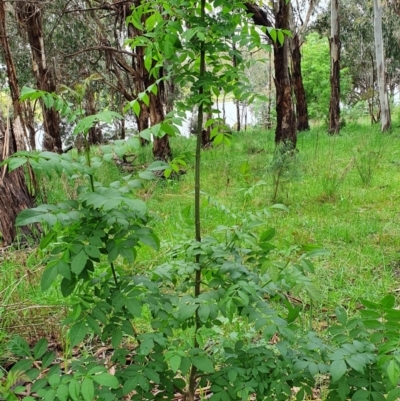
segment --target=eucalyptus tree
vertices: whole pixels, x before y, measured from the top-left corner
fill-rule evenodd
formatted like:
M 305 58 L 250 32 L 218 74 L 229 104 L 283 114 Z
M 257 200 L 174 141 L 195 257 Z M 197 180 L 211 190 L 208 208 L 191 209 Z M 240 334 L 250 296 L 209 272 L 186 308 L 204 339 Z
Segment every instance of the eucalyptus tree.
M 12 112 L 5 116 L 0 115 L 0 164 L 14 152 L 25 149 L 26 134 L 22 108 L 19 102 L 19 91 L 17 75 L 8 39 L 8 35 L 6 23 L 6 1 L 0 0 L 0 47 L 5 64 L 12 103 Z M 24 171 L 22 167 L 9 172 L 7 165 L 0 167 L 0 242 L 7 245 L 12 243 L 16 235 L 15 221 L 17 216 L 22 210 L 33 206 L 33 200 L 29 193 L 25 179 Z M 22 230 L 27 234 L 31 233 L 29 227 L 26 227 Z
M 275 133 L 275 143 L 282 144 L 295 149 L 297 140 L 297 130 L 296 117 L 293 102 L 291 77 L 289 71 L 289 44 L 288 40 L 284 40 L 284 32 L 289 33 L 290 25 L 290 3 L 285 0 L 276 0 L 268 6 L 261 7 L 255 3 L 247 2 L 244 3 L 247 11 L 256 25 L 267 27 L 267 34 L 272 43 L 274 56 L 274 64 L 276 96 L 276 103 L 277 123 Z M 275 36 L 273 28 L 278 29 L 278 35 Z
M 26 36 L 30 47 L 32 59 L 32 69 L 35 76 L 38 89 L 50 92 L 55 92 L 57 87 L 55 69 L 51 66 L 51 62 L 47 57 L 47 52 L 46 47 L 47 39 L 44 34 L 43 18 L 46 2 L 42 1 L 25 1 L 23 2 L 16 2 L 15 7 L 16 13 L 21 29 Z M 42 111 L 45 135 L 43 142 L 43 146 L 46 150 L 62 152 L 62 144 L 60 132 L 60 118 L 59 114 L 55 109 L 47 107 L 42 102 Z
M 293 87 L 296 99 L 296 106 L 297 126 L 298 132 L 310 129 L 306 95 L 306 94 L 303 82 L 302 67 L 302 61 L 301 48 L 304 42 L 306 32 L 309 26 L 311 17 L 319 1 L 320 0 L 303 0 L 300 2 L 291 2 L 291 21 L 290 26 L 292 37 L 288 39 L 290 44 L 291 60 Z
M 381 115 L 381 130 L 386 131 L 390 129 L 391 123 L 390 111 L 386 78 L 385 64 L 383 43 L 382 24 L 382 15 L 383 13 L 381 0 L 373 0 L 374 10 L 374 27 L 375 49 L 376 57 L 377 75 Z
M 100 3 L 90 0 L 85 0 L 86 8 L 81 9 L 81 12 L 87 12 L 87 17 L 96 28 L 98 44 L 87 48 L 88 52 L 99 51 L 103 58 L 105 64 L 96 70 L 103 78 L 105 84 L 115 91 L 119 92 L 128 103 L 137 99 L 139 95 L 147 87 L 155 83 L 159 77 L 150 76 L 145 67 L 145 46 L 134 46 L 130 52 L 124 46 L 125 40 L 133 40 L 137 36 L 142 34 L 144 30 L 148 29 L 147 19 L 148 15 L 145 10 L 137 19 L 132 20 L 128 19 L 125 25 L 125 20 L 130 16 L 132 7 L 140 7 L 142 0 L 128 1 L 104 2 Z M 165 114 L 163 85 L 161 84 L 158 91 L 138 100 L 139 110 L 135 109 L 134 113 L 139 133 L 145 131 L 149 125 L 156 125 L 164 120 Z M 169 135 L 164 135 L 160 137 L 154 136 L 153 145 L 153 154 L 156 159 L 166 160 L 172 157 L 172 153 L 169 143 Z M 142 140 L 142 144 L 148 142 Z
M 331 20 L 330 49 L 331 66 L 330 75 L 331 97 L 330 95 L 329 125 L 328 132 L 331 134 L 338 134 L 340 129 L 340 49 L 341 51 L 340 33 L 339 0 L 331 0 Z

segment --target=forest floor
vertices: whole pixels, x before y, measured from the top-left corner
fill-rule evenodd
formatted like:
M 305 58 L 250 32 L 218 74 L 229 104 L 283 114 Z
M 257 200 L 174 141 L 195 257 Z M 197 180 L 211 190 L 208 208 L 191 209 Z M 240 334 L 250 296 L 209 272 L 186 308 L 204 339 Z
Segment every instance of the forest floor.
M 332 316 L 337 305 L 342 305 L 352 314 L 357 313 L 361 299 L 377 300 L 389 292 L 396 294 L 400 292 L 400 129 L 396 126 L 390 134 L 381 134 L 378 126 L 360 125 L 347 125 L 338 136 L 328 136 L 324 128 L 318 127 L 298 135 L 298 153 L 289 159 L 274 159 L 275 146 L 272 132 L 252 130 L 233 135 L 231 146 L 219 146 L 202 152 L 202 231 L 204 235 L 213 233 L 218 226 L 235 224 L 235 214 L 239 212 L 256 212 L 277 203 L 285 205 L 288 209 L 271 209 L 271 216 L 265 225 L 276 228 L 276 235 L 272 242 L 283 247 L 316 244 L 330 253 L 315 259 L 316 273 L 312 279 L 323 295 L 319 304 L 303 305 L 311 325 L 317 330 L 325 328 Z M 43 335 L 62 343 L 65 331 L 61 324 L 67 305 L 56 286 L 45 293 L 41 292 L 39 283 L 43 267 L 40 254 L 33 244 L 20 251 L 12 247 L 0 253 L 0 353 L 6 339 L 16 333 L 29 337 L 32 342 Z M 130 269 L 146 271 L 162 263 L 166 252 L 178 239 L 194 237 L 193 218 L 193 186 L 194 178 L 193 157 L 189 157 L 184 173 L 172 179 L 161 179 L 149 182 L 138 194 L 148 205 L 155 218 L 151 224 L 162 241 L 161 251 L 157 253 L 146 247 L 141 249 L 136 265 Z M 74 195 L 76 189 L 63 180 L 53 180 L 45 184 L 48 204 Z M 172 138 L 171 145 L 175 156 L 194 154 L 195 138 Z M 113 182 L 124 174 L 118 166 L 112 163 L 98 173 L 98 180 Z M 144 149 L 134 161 L 134 169 L 138 171 L 151 162 L 151 149 Z

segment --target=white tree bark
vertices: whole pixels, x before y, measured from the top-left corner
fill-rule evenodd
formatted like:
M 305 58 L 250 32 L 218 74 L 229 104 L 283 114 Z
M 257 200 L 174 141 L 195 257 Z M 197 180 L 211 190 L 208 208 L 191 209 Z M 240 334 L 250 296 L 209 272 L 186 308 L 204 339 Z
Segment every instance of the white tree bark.
M 382 32 L 382 4 L 381 0 L 373 0 L 374 6 L 374 27 L 375 49 L 376 55 L 377 75 L 379 95 L 381 112 L 381 127 L 382 131 L 390 130 L 391 122 L 390 109 L 389 105 L 388 96 L 388 91 L 386 81 L 384 59 L 383 39 Z

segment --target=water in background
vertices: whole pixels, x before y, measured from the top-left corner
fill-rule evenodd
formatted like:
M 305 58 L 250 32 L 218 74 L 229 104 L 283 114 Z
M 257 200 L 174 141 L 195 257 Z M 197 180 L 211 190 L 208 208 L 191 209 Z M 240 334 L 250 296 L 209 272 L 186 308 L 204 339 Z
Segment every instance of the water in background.
M 231 127 L 235 125 L 237 121 L 236 112 L 236 104 L 232 101 L 225 101 L 225 116 L 227 125 Z M 247 125 L 254 125 L 256 121 L 253 113 L 250 107 L 245 105 L 244 106 L 240 105 L 241 121 L 241 125 L 243 129 L 246 121 L 246 114 L 247 116 Z M 186 117 L 180 129 L 181 135 L 185 137 L 190 137 L 190 121 L 192 116 L 192 112 L 187 112 Z M 37 130 L 35 140 L 36 138 L 36 146 L 38 150 L 42 150 L 42 142 L 44 133 L 42 128 Z M 127 120 L 125 128 L 127 132 L 136 130 L 136 124 L 132 121 Z M 116 127 L 111 127 L 108 132 L 106 126 L 102 131 L 112 133 L 115 131 Z M 222 117 L 222 102 L 219 102 L 218 108 L 221 112 L 219 117 Z M 214 108 L 216 109 L 218 105 L 214 104 Z

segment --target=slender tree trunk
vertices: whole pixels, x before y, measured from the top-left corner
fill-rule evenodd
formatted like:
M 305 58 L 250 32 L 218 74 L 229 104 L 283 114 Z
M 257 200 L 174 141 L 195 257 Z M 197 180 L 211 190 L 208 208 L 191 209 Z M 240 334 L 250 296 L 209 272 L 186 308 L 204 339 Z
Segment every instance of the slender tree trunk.
M 275 76 L 276 98 L 277 124 L 275 134 L 275 143 L 280 144 L 282 143 L 292 148 L 296 148 L 297 136 L 297 130 L 296 119 L 293 107 L 291 78 L 289 72 L 289 42 L 286 37 L 283 46 L 277 42 L 274 43 L 274 56 Z M 279 8 L 275 16 L 275 27 L 278 29 L 289 29 L 289 24 L 290 4 L 284 0 L 279 0 Z
M 266 121 L 265 125 L 267 129 L 271 129 L 272 127 L 271 105 L 272 101 L 272 54 L 270 51 L 269 55 L 268 64 L 268 95 L 267 110 Z
M 134 50 L 136 56 L 132 57 L 132 66 L 137 74 L 134 78 L 134 81 L 136 96 L 140 93 L 144 91 L 149 85 L 149 75 L 144 65 L 144 47 L 140 46 L 136 46 Z M 136 118 L 139 133 L 143 131 L 149 127 L 149 123 L 150 113 L 149 106 L 144 103 L 143 101 L 139 101 L 140 107 L 140 114 Z M 130 24 L 128 27 L 128 37 L 131 38 L 144 34 L 134 26 Z M 141 146 L 145 146 L 149 144 L 149 141 L 144 138 L 140 137 Z M 135 6 L 139 6 L 142 0 L 135 0 L 134 2 Z M 146 16 L 144 14 L 142 17 L 142 22 L 145 23 Z
M 5 1 L 0 0 L 0 43 L 6 65 L 7 73 L 12 101 L 13 101 L 14 121 L 5 125 L 2 117 L 0 114 L 0 163 L 17 150 L 21 150 L 25 148 L 25 144 L 24 125 L 20 103 L 18 102 L 19 92 L 16 72 L 9 45 L 6 26 L 5 5 Z M 6 165 L 0 169 L 0 243 L 7 245 L 11 244 L 17 234 L 15 223 L 17 215 L 23 210 L 27 208 L 33 207 L 33 200 L 29 193 L 26 183 L 23 169 L 19 168 L 10 173 L 8 173 Z M 23 227 L 22 232 L 27 235 L 31 235 L 30 227 Z
M 32 150 L 36 150 L 36 131 L 34 125 L 34 110 L 33 110 L 30 102 L 25 102 L 22 106 L 23 115 L 26 128 L 29 134 L 28 136 L 29 138 L 30 149 Z
M 27 34 L 32 56 L 32 67 L 36 80 L 38 89 L 49 92 L 56 92 L 56 85 L 54 73 L 48 66 L 45 49 L 43 32 L 42 19 L 43 8 L 39 2 L 34 2 L 24 1 L 16 3 L 16 9 L 18 18 L 20 23 Z M 44 128 L 45 134 L 43 145 L 45 149 L 51 151 L 62 152 L 62 143 L 60 133 L 60 119 L 59 114 L 54 108 L 47 108 L 42 102 Z
M 210 146 L 212 142 L 211 139 L 211 133 L 212 125 L 209 125 L 206 129 L 202 129 L 202 137 L 201 142 L 203 150 L 205 148 L 211 147 Z M 211 111 L 207 111 L 206 121 L 212 119 L 212 113 Z
M 293 86 L 296 99 L 296 104 L 297 126 L 298 131 L 310 130 L 306 97 L 303 81 L 301 66 L 301 58 L 302 58 L 300 49 L 301 45 L 300 39 L 298 34 L 296 33 L 293 38 L 289 39 L 291 46 L 292 72 Z
M 239 132 L 241 131 L 241 122 L 240 107 L 240 103 L 239 99 L 235 99 L 236 113 L 236 124 L 237 126 L 236 131 Z M 232 64 L 234 68 L 237 68 L 237 58 L 235 53 L 236 51 L 236 47 L 233 43 L 233 47 L 232 49 L 233 51 Z
M 85 111 L 87 116 L 96 114 L 96 108 L 94 94 L 92 89 L 90 86 L 90 82 L 89 84 L 86 91 L 86 98 Z M 88 135 L 89 144 L 92 145 L 99 144 L 102 142 L 103 138 L 102 132 L 100 127 L 96 126 L 95 126 L 91 128 L 90 129 Z
M 224 91 L 222 102 L 222 118 L 224 125 L 226 122 L 226 110 L 225 105 L 226 95 Z
M 389 103 L 388 98 L 388 91 L 386 82 L 384 58 L 383 40 L 382 31 L 382 5 L 381 0 L 373 0 L 374 6 L 374 30 L 375 46 L 377 70 L 377 76 L 381 114 L 381 131 L 387 131 L 391 126 L 391 120 Z
M 331 135 L 339 133 L 340 129 L 340 46 L 341 48 L 340 37 L 339 12 L 339 0 L 331 0 L 331 31 L 330 42 L 331 64 L 330 78 L 331 90 L 329 116 L 329 127 L 328 131 Z
M 158 160 L 162 160 L 166 161 L 172 158 L 172 152 L 169 143 L 169 135 L 165 135 L 162 137 L 154 137 L 153 148 L 153 154 L 154 158 Z M 152 126 L 160 123 L 164 121 L 164 112 L 162 98 L 161 94 L 159 90 L 156 96 L 152 92 L 150 95 L 150 121 Z

